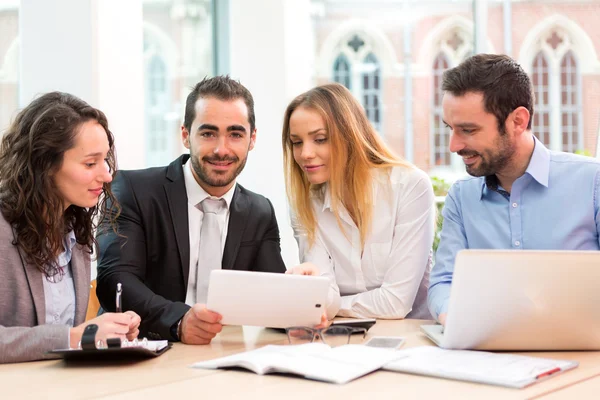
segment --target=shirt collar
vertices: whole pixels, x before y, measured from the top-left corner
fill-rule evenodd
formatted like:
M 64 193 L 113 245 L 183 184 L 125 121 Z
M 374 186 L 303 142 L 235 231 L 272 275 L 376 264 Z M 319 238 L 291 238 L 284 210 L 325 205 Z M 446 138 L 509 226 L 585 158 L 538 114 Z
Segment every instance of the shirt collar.
M 324 184 L 321 188 L 322 193 L 323 197 L 323 204 L 322 211 L 324 211 L 328 209 L 331 209 L 331 196 L 328 184 Z
M 217 199 L 224 199 L 226 203 L 226 208 L 229 209 L 235 191 L 236 183 L 221 197 L 212 196 L 209 194 L 199 185 L 194 176 L 191 169 L 191 158 L 183 165 L 184 179 L 188 199 L 188 203 L 195 206 L 204 200 L 205 198 L 210 197 Z
M 71 260 L 72 254 L 72 250 L 76 242 L 75 232 L 72 230 L 66 234 L 63 242 L 63 246 L 64 252 L 60 253 L 56 261 L 59 266 L 64 266 L 68 265 Z
M 541 185 L 548 187 L 550 162 L 550 151 L 534 136 L 532 136 L 534 141 L 534 149 L 528 166 L 524 174 L 528 174 Z M 481 184 L 481 193 L 480 200 L 488 190 L 492 190 L 496 191 L 498 188 L 498 181 L 495 175 L 483 177 Z
M 548 187 L 549 179 L 550 157 L 550 152 L 534 135 L 534 148 L 532 156 L 526 172 L 534 178 L 537 182 L 546 187 Z

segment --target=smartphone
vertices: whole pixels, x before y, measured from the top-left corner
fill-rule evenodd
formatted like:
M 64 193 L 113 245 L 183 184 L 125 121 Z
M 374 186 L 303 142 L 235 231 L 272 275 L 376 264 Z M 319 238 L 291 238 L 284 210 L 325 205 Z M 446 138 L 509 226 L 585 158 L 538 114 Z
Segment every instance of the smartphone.
M 367 341 L 364 345 L 367 346 L 380 348 L 397 349 L 401 347 L 404 344 L 405 340 L 403 337 L 381 336 L 374 336 Z
M 356 328 L 363 328 L 368 331 L 376 322 L 376 319 L 348 319 L 344 320 L 337 320 L 333 321 L 332 326 L 341 325 Z

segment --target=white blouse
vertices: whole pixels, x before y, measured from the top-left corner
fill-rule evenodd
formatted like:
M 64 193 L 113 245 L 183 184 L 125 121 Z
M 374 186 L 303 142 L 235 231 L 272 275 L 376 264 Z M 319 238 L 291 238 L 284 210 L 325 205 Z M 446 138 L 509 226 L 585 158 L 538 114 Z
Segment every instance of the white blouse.
M 431 319 L 426 302 L 431 264 L 431 249 L 433 241 L 436 214 L 432 184 L 427 174 L 416 167 L 395 166 L 390 169 L 374 169 L 373 199 L 375 204 L 370 232 L 367 237 L 362 255 L 359 230 L 345 209 L 340 208 L 340 216 L 346 235 L 341 230 L 331 208 L 331 201 L 327 185 L 323 186 L 322 199 L 314 198 L 313 205 L 318 225 L 315 244 L 309 249 L 307 234 L 292 215 L 292 224 L 299 247 L 301 262 L 311 262 L 319 268 L 322 275 L 331 278 L 330 297 L 327 310 L 329 319 L 335 315 L 347 317 L 393 319 L 408 318 Z

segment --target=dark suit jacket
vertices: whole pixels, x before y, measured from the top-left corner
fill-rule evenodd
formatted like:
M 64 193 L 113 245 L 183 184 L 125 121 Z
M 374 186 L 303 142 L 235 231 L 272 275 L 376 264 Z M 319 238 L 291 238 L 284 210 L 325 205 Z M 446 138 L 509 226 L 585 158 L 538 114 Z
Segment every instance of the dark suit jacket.
M 112 189 L 122 208 L 117 225 L 121 238 L 111 229 L 105 226 L 100 227 L 98 235 L 99 247 L 97 294 L 103 309 L 114 312 L 116 287 L 119 281 L 123 286 L 122 304 L 124 310 L 133 310 L 141 316 L 140 334 L 151 339 L 162 339 L 177 340 L 171 329 L 183 316 L 190 307 L 184 303 L 189 275 L 190 250 L 187 196 L 182 166 L 190 157 L 184 155 L 173 161 L 169 166 L 132 171 L 119 171 L 112 184 Z M 222 269 L 274 272 L 285 273 L 285 266 L 281 257 L 279 231 L 273 207 L 269 200 L 237 185 L 230 208 L 228 231 L 222 262 Z

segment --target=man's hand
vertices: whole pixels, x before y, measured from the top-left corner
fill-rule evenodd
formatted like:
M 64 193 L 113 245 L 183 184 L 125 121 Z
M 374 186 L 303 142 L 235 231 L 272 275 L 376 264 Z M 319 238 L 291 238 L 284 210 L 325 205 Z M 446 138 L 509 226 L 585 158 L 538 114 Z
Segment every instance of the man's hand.
M 286 271 L 286 274 L 305 275 L 319 276 L 320 272 L 317 266 L 310 262 L 307 262 L 300 264 L 291 268 Z
M 186 344 L 209 344 L 214 337 L 221 331 L 223 326 L 219 323 L 222 318 L 222 316 L 214 312 L 207 310 L 205 304 L 195 304 L 184 316 L 181 323 L 181 327 L 180 340 Z
M 442 313 L 438 315 L 438 320 L 444 327 L 446 322 L 447 313 Z
M 138 337 L 140 332 L 139 331 L 139 326 L 141 322 L 141 320 L 140 316 L 136 313 L 132 311 L 127 311 L 123 313 L 131 317 L 131 320 L 129 326 L 129 330 L 126 336 L 128 340 L 132 340 Z

